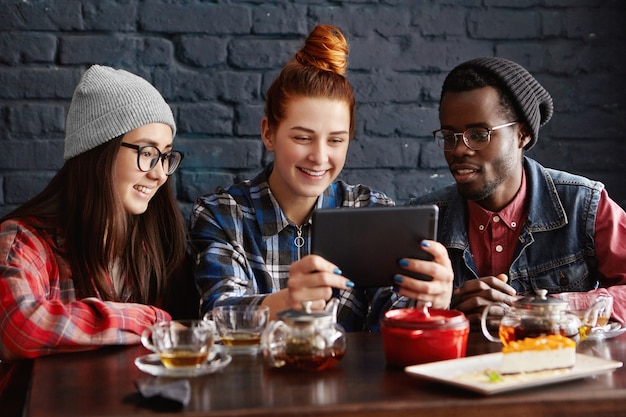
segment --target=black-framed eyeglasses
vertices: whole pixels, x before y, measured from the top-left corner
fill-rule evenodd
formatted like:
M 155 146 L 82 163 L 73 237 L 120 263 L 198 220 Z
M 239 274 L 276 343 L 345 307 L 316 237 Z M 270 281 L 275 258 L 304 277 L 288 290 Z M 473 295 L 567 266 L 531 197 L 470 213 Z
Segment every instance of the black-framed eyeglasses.
M 462 138 L 465 145 L 470 149 L 475 151 L 485 148 L 490 142 L 492 132 L 499 129 L 514 125 L 519 122 L 515 121 L 490 128 L 478 127 L 471 128 L 461 133 L 456 132 L 446 129 L 440 129 L 432 132 L 435 140 L 440 147 L 446 152 L 452 151 L 455 147 L 460 136 Z
M 160 159 L 166 176 L 171 176 L 177 168 L 184 157 L 184 153 L 174 150 L 164 153 L 162 153 L 157 147 L 150 145 L 136 145 L 123 142 L 122 141 L 121 146 L 137 150 L 137 164 L 139 169 L 143 172 L 147 172 L 153 169 Z

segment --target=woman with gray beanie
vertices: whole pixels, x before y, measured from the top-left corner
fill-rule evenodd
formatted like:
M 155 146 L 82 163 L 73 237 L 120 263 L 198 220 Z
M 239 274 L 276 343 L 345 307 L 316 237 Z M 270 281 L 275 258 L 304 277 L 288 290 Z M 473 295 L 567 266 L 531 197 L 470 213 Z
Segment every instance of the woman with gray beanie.
M 31 358 L 54 353 L 92 349 L 104 345 L 137 343 L 144 328 L 172 316 L 162 308 L 168 288 L 176 288 L 186 263 L 185 249 L 186 243 L 185 226 L 168 180 L 183 158 L 183 154 L 172 149 L 176 126 L 171 109 L 157 90 L 144 79 L 125 71 L 97 65 L 86 70 L 75 90 L 67 116 L 64 158 L 66 162 L 42 192 L 3 218 L 0 227 L 0 358 Z

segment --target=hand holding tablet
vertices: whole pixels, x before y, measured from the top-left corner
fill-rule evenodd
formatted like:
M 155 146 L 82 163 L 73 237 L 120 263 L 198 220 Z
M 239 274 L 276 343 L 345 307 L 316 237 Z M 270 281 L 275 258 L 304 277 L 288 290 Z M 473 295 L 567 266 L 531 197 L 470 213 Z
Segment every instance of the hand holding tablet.
M 421 241 L 425 239 L 436 240 L 437 230 L 438 208 L 435 204 L 423 206 L 386 206 L 358 208 L 337 208 L 316 210 L 313 214 L 312 223 L 312 253 L 319 255 L 338 266 L 343 272 L 343 276 L 354 282 L 357 287 L 377 287 L 394 285 L 393 276 L 399 274 L 430 281 L 430 277 L 412 273 L 400 267 L 398 261 L 403 258 L 432 260 L 432 256 L 421 249 Z

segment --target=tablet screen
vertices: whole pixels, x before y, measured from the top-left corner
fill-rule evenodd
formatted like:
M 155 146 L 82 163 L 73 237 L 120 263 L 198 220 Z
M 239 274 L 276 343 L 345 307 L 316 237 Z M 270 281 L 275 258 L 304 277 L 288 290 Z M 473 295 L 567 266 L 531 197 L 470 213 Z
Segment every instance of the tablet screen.
M 384 206 L 357 208 L 339 208 L 321 209 L 314 211 L 312 219 L 312 253 L 321 256 L 337 265 L 342 271 L 342 275 L 354 282 L 357 287 L 375 287 L 394 285 L 393 277 L 396 273 L 430 281 L 430 277 L 412 273 L 400 267 L 397 262 L 402 258 L 411 258 L 432 260 L 431 256 L 420 248 L 422 239 L 436 240 L 437 228 L 438 208 L 435 204 L 423 206 Z

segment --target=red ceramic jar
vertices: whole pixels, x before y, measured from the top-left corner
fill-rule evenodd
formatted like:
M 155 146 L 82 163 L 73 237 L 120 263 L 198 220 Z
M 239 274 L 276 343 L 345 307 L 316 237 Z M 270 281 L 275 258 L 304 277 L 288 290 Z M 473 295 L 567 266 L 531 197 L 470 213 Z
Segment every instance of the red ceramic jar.
M 465 357 L 469 330 L 469 321 L 463 313 L 456 310 L 428 309 L 428 305 L 422 308 L 413 308 L 397 309 L 387 311 L 381 323 L 381 331 L 386 361 L 389 365 L 403 367 L 423 363 Z

